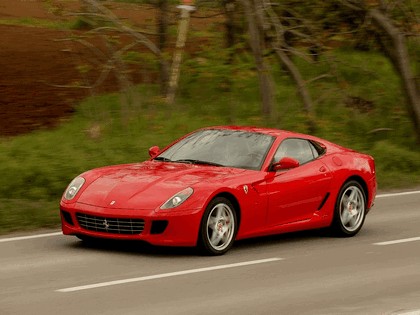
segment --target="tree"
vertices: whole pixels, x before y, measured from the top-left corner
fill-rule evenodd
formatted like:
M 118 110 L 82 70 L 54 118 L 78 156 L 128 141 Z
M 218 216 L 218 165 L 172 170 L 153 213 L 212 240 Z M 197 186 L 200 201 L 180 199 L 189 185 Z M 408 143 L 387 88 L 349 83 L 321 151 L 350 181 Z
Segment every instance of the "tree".
M 272 111 L 274 104 L 273 97 L 274 93 L 272 89 L 273 83 L 269 69 L 269 64 L 264 59 L 264 55 L 268 55 L 264 50 L 270 50 L 275 53 L 283 69 L 285 69 L 295 84 L 299 95 L 303 104 L 303 109 L 307 118 L 309 132 L 314 132 L 316 128 L 315 119 L 313 113 L 313 103 L 309 91 L 306 86 L 306 82 L 292 59 L 293 54 L 303 55 L 295 50 L 288 43 L 286 36 L 289 34 L 299 37 L 310 38 L 310 34 L 306 34 L 302 32 L 294 25 L 286 25 L 281 21 L 282 16 L 273 9 L 272 2 L 265 0 L 242 0 L 248 25 L 250 45 L 253 53 L 258 73 L 264 114 L 269 115 Z M 302 19 L 293 17 L 294 23 L 304 24 Z
M 157 18 L 158 40 L 158 48 L 162 53 L 165 49 L 167 44 L 168 30 L 168 10 L 169 12 L 168 4 L 168 0 L 157 0 Z M 166 62 L 161 62 L 159 68 L 160 76 L 160 80 L 161 94 L 165 96 L 167 92 L 168 76 L 168 68 Z
M 264 12 L 266 16 L 264 19 L 266 24 L 267 24 L 266 29 L 272 32 L 266 35 L 269 40 L 271 46 L 280 61 L 294 82 L 304 106 L 304 111 L 307 117 L 308 121 L 309 132 L 314 132 L 316 128 L 315 119 L 313 113 L 313 103 L 309 92 L 306 86 L 306 83 L 297 67 L 290 56 L 294 52 L 288 44 L 286 40 L 287 28 L 283 24 L 278 14 L 273 9 L 270 2 L 266 0 L 263 0 Z M 302 33 L 299 33 L 294 29 L 295 34 L 306 36 Z
M 385 55 L 390 60 L 399 76 L 407 99 L 406 105 L 407 111 L 412 121 L 416 134 L 417 141 L 420 145 L 420 94 L 419 85 L 415 76 L 411 69 L 411 57 L 407 48 L 407 34 L 402 30 L 398 28 L 389 11 L 387 11 L 386 7 L 382 2 L 380 6 L 371 6 L 361 0 L 351 1 L 341 0 L 342 5 L 355 11 L 359 12 L 365 16 L 372 19 L 374 24 L 378 39 Z M 417 22 L 412 21 L 413 24 Z
M 229 58 L 228 63 L 232 63 L 234 53 L 232 49 L 234 47 L 235 43 L 235 11 L 236 1 L 234 0 L 223 0 L 222 4 L 223 4 L 224 13 L 226 18 L 225 22 L 226 36 L 226 47 L 231 50 L 229 54 Z
M 250 45 L 253 53 L 258 74 L 260 92 L 262 104 L 262 111 L 265 116 L 270 116 L 273 110 L 274 102 L 273 82 L 268 65 L 264 60 L 263 53 L 263 37 L 261 21 L 258 21 L 257 15 L 258 11 L 262 9 L 261 4 L 258 0 L 241 0 L 245 11 L 245 14 L 248 25 L 249 39 Z
M 182 55 L 184 49 L 188 31 L 190 19 L 190 12 L 195 10 L 195 6 L 185 5 L 180 6 L 181 13 L 179 22 L 178 33 L 174 55 L 173 57 L 171 70 L 168 83 L 168 87 L 166 96 L 166 100 L 168 104 L 173 104 L 175 97 L 176 91 L 178 87 L 178 83 L 180 74 L 180 70 Z
M 112 72 L 118 80 L 121 96 L 121 117 L 124 123 L 128 120 L 129 116 L 128 110 L 130 105 L 137 103 L 135 97 L 137 93 L 131 88 L 132 84 L 130 78 L 127 64 L 125 60 L 127 53 L 134 51 L 137 46 L 144 46 L 157 57 L 160 67 L 161 80 L 166 83 L 168 66 L 160 48 L 140 30 L 137 30 L 125 24 L 110 10 L 101 1 L 95 0 L 81 0 L 81 12 L 71 14 L 82 18 L 89 26 L 89 30 L 82 35 L 75 35 L 65 40 L 76 41 L 87 48 L 92 52 L 93 58 L 89 62 L 99 69 L 97 79 L 92 83 L 88 82 L 84 85 L 78 85 L 77 87 L 90 89 L 90 90 L 102 84 Z M 106 49 L 101 49 L 97 43 L 88 39 L 90 35 L 95 35 L 102 39 Z M 131 41 L 126 42 L 120 41 L 120 35 L 124 35 L 127 38 L 131 37 Z M 163 40 L 159 43 L 162 48 L 165 42 Z M 163 36 L 166 36 L 166 29 L 163 30 Z M 91 68 L 90 64 L 83 68 Z M 162 0 L 164 6 L 167 1 Z
M 161 73 L 164 79 L 168 76 L 165 72 L 168 68 L 167 63 L 163 56 L 161 49 L 150 39 L 140 31 L 136 30 L 125 24 L 109 9 L 97 0 L 81 0 L 83 5 L 82 8 L 87 10 L 75 15 L 91 18 L 95 20 L 101 19 L 104 23 L 100 25 L 95 25 L 95 28 L 90 31 L 90 33 L 97 33 L 106 36 L 107 32 L 115 32 L 131 36 L 132 41 L 122 48 L 111 55 L 111 58 L 107 61 L 107 65 L 101 73 L 100 78 L 102 78 L 108 74 L 111 65 L 122 64 L 122 54 L 138 45 L 141 45 L 145 47 L 157 57 L 160 65 Z M 93 50 L 96 47 L 86 42 L 82 42 Z

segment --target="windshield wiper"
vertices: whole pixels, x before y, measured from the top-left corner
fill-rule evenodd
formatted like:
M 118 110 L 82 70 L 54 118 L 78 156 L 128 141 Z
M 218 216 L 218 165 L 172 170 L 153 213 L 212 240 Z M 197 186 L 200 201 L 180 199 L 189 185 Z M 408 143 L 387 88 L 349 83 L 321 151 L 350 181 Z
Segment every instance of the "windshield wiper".
M 181 159 L 179 160 L 174 161 L 177 162 L 181 163 L 198 164 L 203 165 L 220 166 L 224 166 L 224 165 L 217 163 L 206 161 L 199 160 L 195 159 Z
M 155 158 L 152 160 L 159 161 L 168 162 L 172 162 L 172 160 L 168 158 L 160 156 Z

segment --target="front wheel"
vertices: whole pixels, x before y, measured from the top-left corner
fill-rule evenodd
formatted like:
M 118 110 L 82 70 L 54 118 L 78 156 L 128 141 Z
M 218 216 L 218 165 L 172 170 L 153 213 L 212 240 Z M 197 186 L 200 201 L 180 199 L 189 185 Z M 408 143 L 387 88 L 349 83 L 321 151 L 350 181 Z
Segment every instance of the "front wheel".
M 198 246 L 202 253 L 208 255 L 221 255 L 227 252 L 232 247 L 236 234 L 238 226 L 237 225 L 237 216 L 234 207 L 230 201 L 223 197 L 217 197 L 210 202 L 206 209 L 202 218 L 198 242 Z
M 334 220 L 333 218 L 332 228 L 336 235 L 341 236 L 346 236 L 348 237 L 356 235 L 360 230 L 364 222 L 366 214 L 366 196 L 364 191 L 360 184 L 356 181 L 349 181 L 343 185 L 338 196 L 335 207 Z

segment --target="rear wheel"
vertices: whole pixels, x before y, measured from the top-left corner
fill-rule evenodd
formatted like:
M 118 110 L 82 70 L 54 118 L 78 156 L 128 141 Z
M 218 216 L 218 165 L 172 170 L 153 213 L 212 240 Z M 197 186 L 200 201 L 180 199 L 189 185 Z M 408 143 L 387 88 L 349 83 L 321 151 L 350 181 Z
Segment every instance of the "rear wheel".
M 350 181 L 345 183 L 341 189 L 336 202 L 333 222 L 332 227 L 336 235 L 341 236 L 346 236 L 348 237 L 356 235 L 362 227 L 366 216 L 366 196 L 364 190 L 357 181 Z
M 198 243 L 199 248 L 203 254 L 210 255 L 221 255 L 227 252 L 232 247 L 236 234 L 238 226 L 237 225 L 237 216 L 233 205 L 227 198 L 221 197 L 217 197 L 210 202 L 206 209 L 202 218 Z

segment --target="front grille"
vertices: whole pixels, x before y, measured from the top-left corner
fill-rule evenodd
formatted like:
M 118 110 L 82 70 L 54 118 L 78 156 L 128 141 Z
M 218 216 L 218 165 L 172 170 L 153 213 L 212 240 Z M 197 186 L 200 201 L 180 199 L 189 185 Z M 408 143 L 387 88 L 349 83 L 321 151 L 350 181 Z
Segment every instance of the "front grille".
M 127 234 L 131 235 L 135 234 L 139 234 L 143 231 L 144 227 L 144 219 L 116 218 L 111 218 L 89 215 L 81 213 L 76 213 L 77 220 L 79 224 L 82 228 L 90 231 L 94 231 L 106 233 L 117 234 Z

